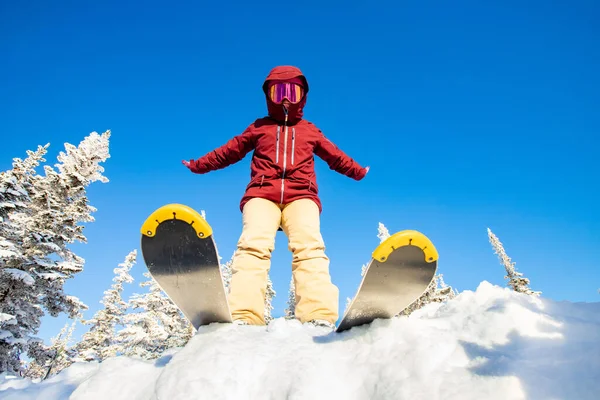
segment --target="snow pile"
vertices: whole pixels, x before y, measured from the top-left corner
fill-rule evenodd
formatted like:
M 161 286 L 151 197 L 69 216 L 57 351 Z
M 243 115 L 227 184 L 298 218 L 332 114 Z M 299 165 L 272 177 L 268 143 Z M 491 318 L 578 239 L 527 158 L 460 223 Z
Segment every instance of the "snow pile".
M 183 349 L 171 350 L 157 360 L 148 361 L 127 357 L 110 358 L 103 362 L 77 363 L 41 383 L 7 378 L 0 379 L 0 397 L 5 400 L 30 399 L 171 399 L 327 399 L 332 396 L 346 400 L 363 399 L 497 399 L 501 400 L 522 399 L 598 399 L 600 387 L 600 303 L 570 303 L 529 296 L 483 282 L 475 292 L 465 291 L 446 303 L 431 303 L 407 317 L 378 321 L 340 334 L 326 333 L 320 328 L 305 326 L 294 320 L 274 319 L 267 328 L 217 324 L 202 328 Z

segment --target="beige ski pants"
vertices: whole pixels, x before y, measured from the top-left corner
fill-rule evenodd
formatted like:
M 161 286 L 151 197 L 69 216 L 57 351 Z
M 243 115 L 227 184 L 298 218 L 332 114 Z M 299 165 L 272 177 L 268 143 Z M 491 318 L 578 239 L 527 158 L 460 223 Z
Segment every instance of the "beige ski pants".
M 246 203 L 243 209 L 243 228 L 232 263 L 232 275 L 228 299 L 233 319 L 242 320 L 254 325 L 264 325 L 265 297 L 268 273 L 277 230 L 281 226 L 288 239 L 288 248 L 292 253 L 292 274 L 295 287 L 296 302 L 295 315 L 302 323 L 315 319 L 325 320 L 335 324 L 338 318 L 338 288 L 332 283 L 329 272 L 329 260 L 325 253 L 325 247 L 320 230 L 320 216 L 318 206 L 311 199 L 301 199 L 282 206 L 263 198 L 253 198 Z

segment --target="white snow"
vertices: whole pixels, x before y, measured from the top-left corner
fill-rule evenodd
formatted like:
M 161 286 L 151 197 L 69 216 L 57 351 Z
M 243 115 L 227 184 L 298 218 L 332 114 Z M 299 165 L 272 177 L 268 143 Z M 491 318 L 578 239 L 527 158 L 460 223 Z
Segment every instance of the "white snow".
M 53 272 L 49 273 L 36 273 L 37 275 L 38 276 L 42 278 L 50 281 L 53 280 L 63 279 L 67 278 L 67 276 L 63 274 L 56 272 Z
M 16 257 L 17 255 L 18 254 L 13 251 L 0 249 L 0 258 L 3 259 L 7 260 L 13 257 Z
M 431 303 L 407 317 L 383 320 L 341 334 L 327 333 L 317 328 L 301 325 L 298 321 L 277 318 L 266 327 L 215 324 L 201 328 L 183 349 L 172 349 L 157 360 L 147 361 L 121 356 L 101 362 L 77 363 L 41 383 L 15 378 L 0 377 L 0 397 L 4 400 L 39 399 L 111 399 L 305 399 L 314 400 L 334 398 L 348 400 L 401 399 L 482 399 L 515 400 L 519 399 L 574 400 L 599 399 L 600 389 L 600 303 L 580 303 L 560 302 L 516 292 L 484 282 L 474 291 L 465 291 L 445 303 Z
M 14 335 L 10 332 L 5 330 L 0 330 L 0 340 L 7 341 L 7 339 L 14 337 L 12 336 Z
M 34 285 L 35 281 L 33 277 L 29 273 L 25 271 L 12 268 L 4 268 L 1 272 L 6 274 L 11 275 L 12 279 L 17 280 L 21 280 L 24 284 L 29 285 Z
M 7 324 L 16 324 L 16 320 L 14 316 L 10 314 L 4 313 L 0 313 L 0 323 Z

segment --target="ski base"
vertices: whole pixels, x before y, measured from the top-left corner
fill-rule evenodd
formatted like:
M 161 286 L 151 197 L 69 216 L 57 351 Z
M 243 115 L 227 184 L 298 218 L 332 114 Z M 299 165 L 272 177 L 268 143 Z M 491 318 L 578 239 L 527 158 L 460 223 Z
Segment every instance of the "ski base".
M 347 309 L 335 332 L 342 332 L 356 326 L 367 324 L 379 318 L 388 319 L 395 316 L 415 301 L 423 294 L 434 278 L 437 268 L 438 253 L 433 244 L 427 237 L 418 231 L 410 230 L 405 230 L 392 235 L 380 244 L 373 253 L 355 297 Z
M 211 227 L 198 212 L 182 204 L 168 204 L 157 209 L 146 219 L 141 229 L 141 247 L 144 260 L 150 273 L 168 297 L 173 301 L 195 328 L 215 322 L 228 323 L 232 321 L 221 273 L 219 258 Z

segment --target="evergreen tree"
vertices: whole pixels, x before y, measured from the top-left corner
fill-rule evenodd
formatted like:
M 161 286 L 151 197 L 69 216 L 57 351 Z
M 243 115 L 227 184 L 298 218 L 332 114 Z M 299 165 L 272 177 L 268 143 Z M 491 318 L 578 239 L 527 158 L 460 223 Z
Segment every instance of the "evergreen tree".
M 265 292 L 265 305 L 264 318 L 267 325 L 272 319 L 273 321 L 272 312 L 273 309 L 272 302 L 273 299 L 276 294 L 275 290 L 274 290 L 272 282 L 269 276 L 267 278 L 267 284 Z
M 427 288 L 421 297 L 407 307 L 396 316 L 406 316 L 430 303 L 435 302 L 441 303 L 449 300 L 455 297 L 457 293 L 453 288 L 445 284 L 443 280 L 443 275 L 437 274 Z
M 21 370 L 20 354 L 26 352 L 31 342 L 36 341 L 32 334 L 39 326 L 39 322 L 44 313 L 37 304 L 34 276 L 29 273 L 25 267 L 27 260 L 23 247 L 22 238 L 24 231 L 22 220 L 26 216 L 27 208 L 31 201 L 29 193 L 33 191 L 31 181 L 37 167 L 40 163 L 45 161 L 44 157 L 48 144 L 44 147 L 39 146 L 36 152 L 27 151 L 27 158 L 22 160 L 16 157 L 13 161 L 13 169 L 0 173 L 0 372 L 8 371 L 14 373 Z
M 380 243 L 384 241 L 391 236 L 388 229 L 387 228 L 383 223 L 379 222 L 378 227 L 378 233 L 377 237 L 379 238 L 380 242 Z
M 233 258 L 224 264 L 222 262 L 220 265 L 221 275 L 224 283 L 225 293 L 229 294 L 230 290 L 230 286 L 232 275 L 232 264 Z
M 40 353 L 28 364 L 25 376 L 32 379 L 37 379 L 44 380 L 51 376 L 58 374 L 59 372 L 68 367 L 74 362 L 75 351 L 69 345 L 76 324 L 75 320 L 67 331 L 68 323 L 64 326 L 60 332 L 56 337 L 52 338 L 50 347 L 39 343 L 35 351 Z
M 71 318 L 76 318 L 88 307 L 74 296 L 67 295 L 63 289 L 65 282 L 83 269 L 84 261 L 66 246 L 76 241 L 86 242 L 82 223 L 94 221 L 91 213 L 96 210 L 88 204 L 85 187 L 96 181 L 107 182 L 100 164 L 109 157 L 108 148 L 109 130 L 100 136 L 95 132 L 87 136 L 77 147 L 65 143 L 66 152 L 60 152 L 56 169 L 44 165 L 44 176 L 37 174 L 36 169 L 44 159 L 48 145 L 38 147 L 37 151 L 28 151 L 26 160 L 13 159 L 13 168 L 0 174 L 0 308 L 0 372 L 20 373 L 22 369 L 20 358 L 23 353 L 35 358 L 39 353 L 39 339 L 35 337 L 39 328 L 41 318 L 46 312 L 54 317 L 64 312 Z M 31 346 L 32 354 L 28 353 Z
M 285 312 L 285 318 L 288 319 L 294 319 L 295 317 L 296 298 L 295 295 L 295 286 L 293 276 L 290 280 L 289 288 L 288 293 L 287 307 L 284 312 Z
M 488 227 L 487 231 L 489 240 L 502 265 L 504 266 L 507 274 L 504 278 L 509 280 L 507 284 L 515 291 L 518 292 L 536 296 L 542 293 L 538 291 L 534 291 L 529 288 L 530 281 L 528 278 L 524 278 L 522 273 L 516 271 L 515 267 L 515 263 L 511 261 L 510 257 L 508 257 L 500 241 L 492 231 Z
M 166 350 L 170 348 L 183 347 L 193 335 L 193 327 L 177 307 L 164 293 L 148 271 L 143 275 L 149 279 L 139 285 L 143 287 L 148 287 L 148 292 L 142 295 L 136 293 L 129 299 L 129 306 L 134 310 L 140 311 L 128 314 L 124 319 L 124 327 L 117 335 L 123 354 L 130 356 L 135 356 L 147 359 L 153 359 L 158 357 Z
M 101 361 L 107 358 L 116 356 L 119 351 L 119 343 L 115 342 L 116 326 L 122 324 L 127 310 L 127 303 L 122 299 L 123 283 L 131 283 L 133 279 L 129 272 L 136 262 L 137 254 L 137 250 L 133 250 L 126 257 L 123 263 L 120 263 L 118 268 L 114 269 L 115 276 L 113 280 L 114 283 L 109 290 L 105 291 L 103 299 L 101 302 L 105 307 L 96 312 L 92 319 L 81 321 L 86 325 L 91 325 L 90 329 L 83 336 L 77 347 L 78 353 L 80 358 L 86 361 Z

